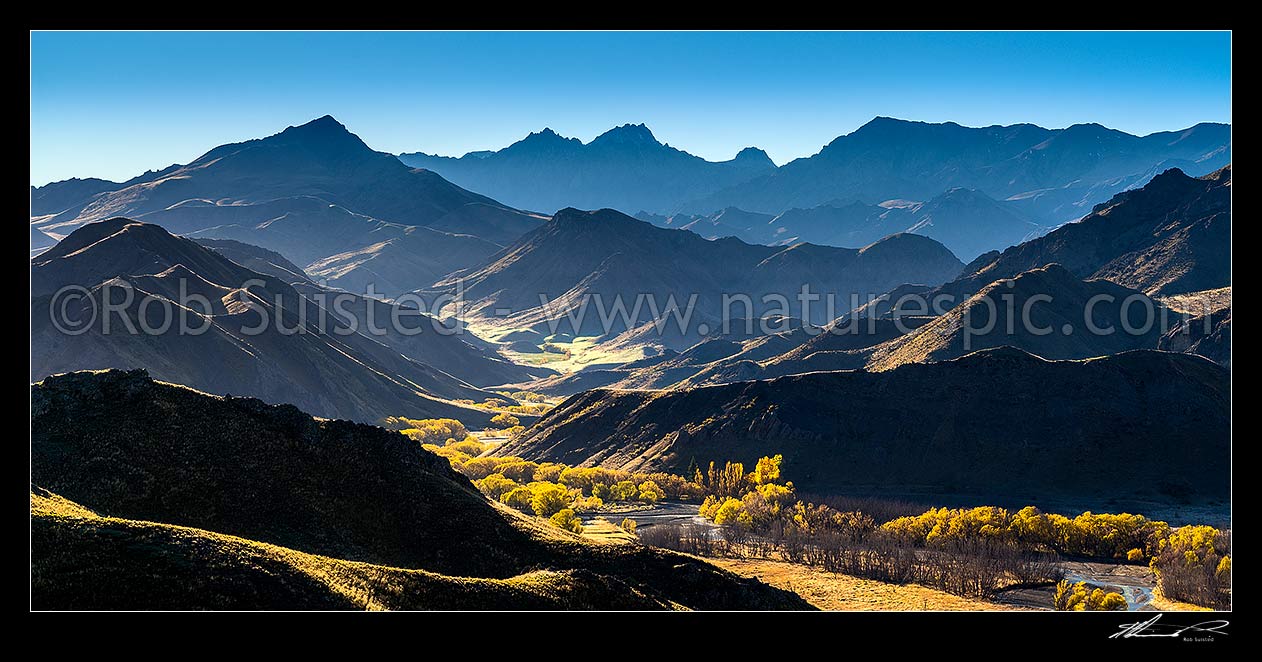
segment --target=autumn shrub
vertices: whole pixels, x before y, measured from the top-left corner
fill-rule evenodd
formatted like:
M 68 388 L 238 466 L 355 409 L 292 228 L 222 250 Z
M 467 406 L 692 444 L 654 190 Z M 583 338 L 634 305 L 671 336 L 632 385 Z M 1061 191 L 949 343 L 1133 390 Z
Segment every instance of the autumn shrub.
M 392 417 L 386 421 L 394 420 L 396 425 L 401 423 L 407 425 L 400 430 L 405 436 L 424 444 L 445 445 L 449 439 L 460 441 L 464 440 L 470 436 L 465 426 L 459 420 L 442 418 L 434 419 L 412 419 Z
M 730 497 L 726 497 L 714 510 L 713 520 L 716 525 L 733 527 L 746 530 L 753 529 L 753 518 L 745 508 L 742 500 Z
M 774 483 L 780 479 L 781 473 L 781 466 L 783 459 L 783 455 L 777 454 L 772 457 L 762 457 L 756 463 L 754 472 L 750 474 L 749 479 L 755 486 L 760 486 Z
M 473 482 L 476 487 L 489 498 L 496 500 L 500 500 L 503 495 L 522 486 L 518 483 L 507 478 L 501 474 L 491 474 L 485 478 Z
M 462 466 L 470 460 L 471 456 L 456 449 L 454 445 L 440 446 L 432 444 L 423 444 L 422 448 L 447 459 L 452 467 L 458 470 Z
M 469 460 L 455 468 L 471 480 L 479 480 L 497 472 L 498 466 L 503 463 L 503 459 L 492 457 L 477 457 Z
M 534 480 L 554 483 L 558 483 L 561 474 L 566 467 L 563 464 L 551 462 L 544 462 L 537 467 L 533 475 Z
M 654 481 L 648 480 L 638 484 L 638 494 L 637 499 L 641 502 L 650 504 L 654 504 L 665 498 L 665 493 Z
M 571 501 L 569 491 L 563 486 L 555 483 L 535 482 L 528 486 L 532 493 L 531 500 L 531 508 L 535 514 L 541 517 L 550 517 L 561 511 L 569 508 Z
M 577 534 L 581 534 L 584 530 L 580 519 L 575 515 L 574 511 L 568 508 L 563 508 L 555 513 L 549 518 L 552 523 L 562 529 L 570 531 Z
M 633 480 L 623 480 L 611 485 L 608 500 L 612 501 L 627 502 L 636 500 L 640 494 L 639 487 Z
M 520 402 L 533 403 L 546 403 L 547 397 L 541 394 L 528 391 L 500 391 L 499 394 Z
M 1127 602 L 1121 594 L 1114 592 L 1107 592 L 1086 582 L 1071 583 L 1065 579 L 1057 583 L 1052 603 L 1056 611 L 1123 611 L 1127 609 Z
M 535 472 L 539 469 L 539 464 L 534 462 L 513 458 L 505 458 L 506 461 L 503 461 L 496 466 L 496 471 L 517 482 L 526 483 L 533 481 Z
M 534 498 L 534 492 L 528 487 L 522 486 L 513 489 L 501 495 L 499 501 L 515 509 L 525 512 L 533 512 L 532 502 Z
M 471 437 L 461 441 L 449 441 L 444 448 L 463 454 L 472 458 L 482 454 L 486 449 L 486 445 Z
M 571 508 L 577 512 L 593 512 L 602 510 L 605 506 L 604 502 L 600 497 L 594 496 L 585 496 L 571 492 Z
M 506 412 L 502 412 L 493 416 L 490 420 L 491 425 L 498 428 L 505 429 L 520 425 L 520 419 L 512 414 Z
M 1072 519 L 1058 514 L 1045 514 L 1030 505 L 1012 514 L 1004 508 L 985 506 L 969 509 L 932 508 L 918 515 L 900 517 L 882 524 L 881 529 L 897 538 L 928 547 L 951 542 L 978 539 L 1015 542 L 1023 549 L 1030 551 L 1049 551 L 1069 556 L 1142 562 L 1169 533 L 1170 527 L 1166 523 L 1131 514 L 1097 514 L 1086 512 Z
M 666 499 L 687 501 L 694 500 L 698 501 L 705 497 L 705 488 L 701 485 L 679 475 L 662 472 L 652 472 L 645 474 L 635 474 L 637 480 L 646 480 L 651 481 L 660 487 Z
M 1209 526 L 1185 526 L 1177 529 L 1167 538 L 1161 541 L 1157 552 L 1152 559 L 1151 566 L 1157 576 L 1159 589 L 1165 597 L 1207 607 L 1226 608 L 1230 607 L 1231 573 L 1231 542 L 1229 533 Z

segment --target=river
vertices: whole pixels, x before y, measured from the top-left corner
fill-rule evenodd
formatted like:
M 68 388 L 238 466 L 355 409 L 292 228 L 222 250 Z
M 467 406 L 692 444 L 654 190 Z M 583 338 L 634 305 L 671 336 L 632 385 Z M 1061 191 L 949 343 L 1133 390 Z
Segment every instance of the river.
M 663 502 L 649 508 L 621 512 L 591 513 L 590 518 L 602 517 L 616 524 L 625 518 L 636 522 L 637 529 L 641 529 L 664 523 L 701 526 L 708 529 L 717 528 L 713 523 L 699 515 L 699 505 L 694 503 L 674 502 Z
M 1119 593 L 1126 599 L 1129 611 L 1155 611 L 1152 602 L 1156 579 L 1152 571 L 1145 566 L 1112 563 L 1078 562 L 1060 562 L 1065 578 L 1073 583 L 1084 581 L 1108 591 Z M 713 536 L 718 533 L 718 527 L 698 514 L 699 505 L 694 503 L 664 502 L 649 508 L 624 512 L 606 513 L 594 513 L 588 518 L 603 517 L 616 524 L 624 518 L 635 520 L 638 530 L 666 523 L 700 526 L 711 531 Z M 1051 609 L 1054 588 L 1048 587 L 1017 589 L 1002 592 L 996 597 L 996 602 L 1032 608 Z

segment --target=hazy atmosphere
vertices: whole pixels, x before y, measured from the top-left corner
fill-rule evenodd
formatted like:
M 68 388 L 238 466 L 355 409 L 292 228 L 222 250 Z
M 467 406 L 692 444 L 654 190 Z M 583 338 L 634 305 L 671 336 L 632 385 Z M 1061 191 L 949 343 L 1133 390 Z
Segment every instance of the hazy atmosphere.
M 1231 32 L 35 32 L 31 33 L 30 338 L 31 610 L 36 611 L 817 611 L 884 612 L 893 638 L 915 630 L 939 652 L 962 631 L 1085 642 L 1156 637 L 1164 644 L 1229 641 L 1233 605 L 1233 153 Z M 1114 612 L 1012 627 L 1013 613 Z M 977 624 L 934 619 L 940 611 L 970 611 Z

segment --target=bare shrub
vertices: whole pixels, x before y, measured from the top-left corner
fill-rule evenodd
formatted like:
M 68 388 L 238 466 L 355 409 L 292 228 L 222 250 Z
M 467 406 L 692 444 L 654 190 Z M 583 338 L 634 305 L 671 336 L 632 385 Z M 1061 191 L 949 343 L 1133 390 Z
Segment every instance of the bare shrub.
M 726 545 L 712 539 L 705 527 L 688 524 L 665 523 L 639 527 L 636 533 L 642 544 L 702 556 L 714 556 L 727 550 Z

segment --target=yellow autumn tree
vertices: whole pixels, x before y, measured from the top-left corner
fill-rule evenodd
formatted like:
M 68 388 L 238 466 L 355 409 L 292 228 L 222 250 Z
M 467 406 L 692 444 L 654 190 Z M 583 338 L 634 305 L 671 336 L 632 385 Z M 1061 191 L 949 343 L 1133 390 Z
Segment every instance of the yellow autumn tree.
M 753 527 L 753 517 L 745 510 L 742 500 L 728 497 L 720 504 L 715 512 L 713 520 L 716 524 L 748 529 Z
M 508 492 L 522 486 L 516 482 L 508 479 L 501 474 L 491 474 L 485 478 L 473 482 L 480 491 L 491 499 L 498 500 Z
M 499 458 L 489 457 L 476 457 L 465 462 L 457 469 L 471 480 L 479 480 L 497 472 L 497 467 L 503 461 Z
M 559 482 L 560 477 L 565 468 L 565 465 L 551 462 L 543 462 L 536 469 L 533 476 L 535 481 L 551 482 L 555 483 Z
M 408 426 L 400 431 L 406 436 L 421 443 L 429 443 L 439 445 L 445 445 L 450 438 L 460 442 L 470 436 L 465 426 L 458 420 L 445 418 L 431 419 L 410 419 L 403 418 L 397 419 Z
M 610 487 L 610 500 L 619 502 L 636 501 L 640 493 L 639 487 L 634 481 L 628 480 L 624 480 L 616 483 Z
M 772 457 L 762 457 L 757 462 L 754 471 L 751 475 L 752 482 L 756 485 L 765 485 L 777 482 L 781 476 L 781 464 L 784 458 L 780 453 Z
M 550 517 L 565 509 L 569 508 L 571 501 L 568 490 L 563 486 L 553 483 L 540 483 L 532 483 L 530 487 L 532 492 L 531 507 L 535 514 L 541 517 Z
M 501 495 L 498 501 L 520 511 L 527 512 L 532 511 L 532 503 L 534 495 L 533 491 L 529 487 L 522 486 L 513 489 Z
M 573 510 L 568 508 L 563 508 L 550 517 L 550 521 L 555 525 L 562 529 L 570 531 L 577 534 L 581 534 L 584 530 L 581 521 L 575 514 Z
M 506 412 L 502 412 L 497 414 L 490 419 L 490 424 L 495 427 L 502 429 L 506 429 L 521 425 L 519 418 L 511 414 Z
M 653 480 L 648 480 L 641 483 L 638 487 L 639 492 L 638 496 L 638 500 L 645 503 L 656 503 L 665 498 L 665 493 Z
M 1072 583 L 1066 580 L 1062 580 L 1058 583 L 1053 596 L 1053 607 L 1059 611 L 1121 611 L 1127 608 L 1126 600 L 1121 594 L 1114 592 L 1107 592 L 1097 586 L 1093 588 L 1085 582 Z

